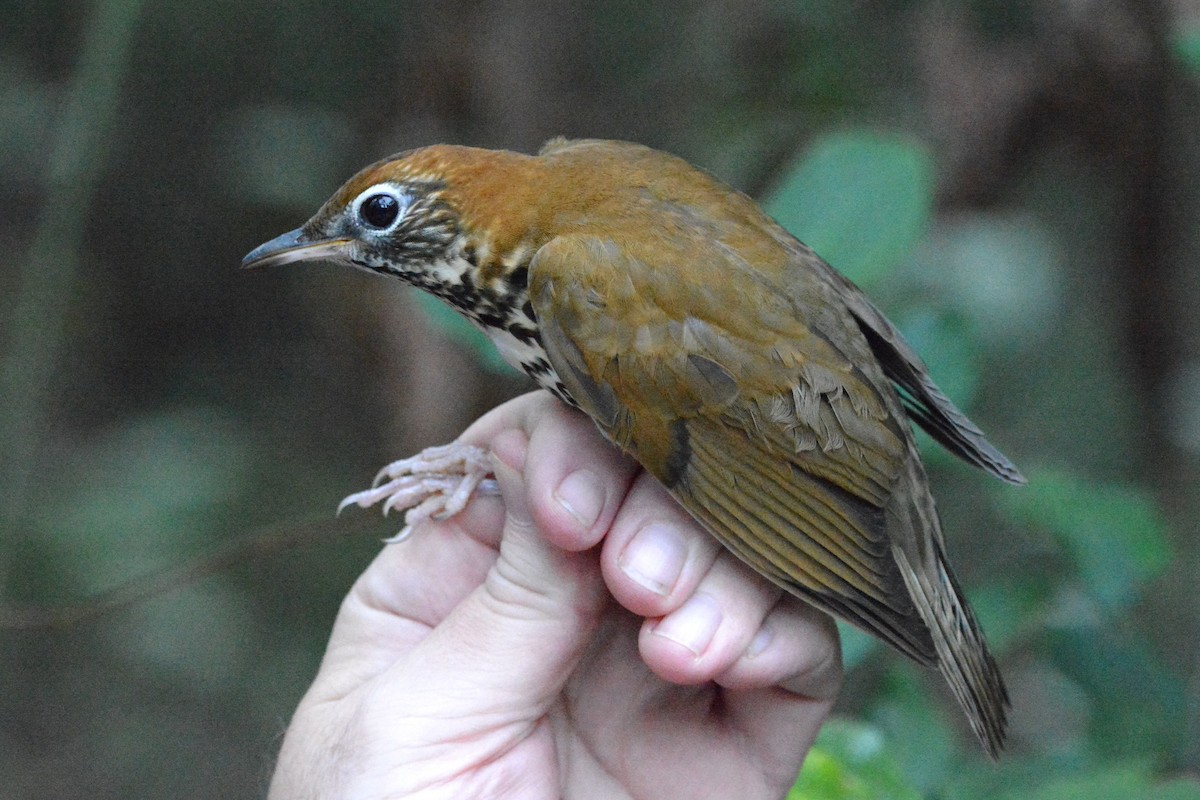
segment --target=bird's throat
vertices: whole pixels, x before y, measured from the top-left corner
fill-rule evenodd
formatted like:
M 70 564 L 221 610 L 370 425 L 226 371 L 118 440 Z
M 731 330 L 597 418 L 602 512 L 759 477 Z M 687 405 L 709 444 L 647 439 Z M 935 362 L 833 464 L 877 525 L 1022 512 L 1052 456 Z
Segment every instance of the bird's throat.
M 571 405 L 575 404 L 550 363 L 543 346 L 528 293 L 528 266 L 531 254 L 523 248 L 500 259 L 491 255 L 486 248 L 468 246 L 455 248 L 455 256 L 450 260 L 430 265 L 417 274 L 394 271 L 395 275 L 442 300 L 482 330 L 506 362 L 529 376 L 541 387 Z

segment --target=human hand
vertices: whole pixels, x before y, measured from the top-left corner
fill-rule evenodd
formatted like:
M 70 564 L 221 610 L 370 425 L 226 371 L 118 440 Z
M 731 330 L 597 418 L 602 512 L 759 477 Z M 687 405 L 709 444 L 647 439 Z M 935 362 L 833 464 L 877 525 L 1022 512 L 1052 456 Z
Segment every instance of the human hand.
M 386 547 L 360 578 L 343 603 L 321 669 L 288 727 L 269 798 L 630 798 L 780 798 L 787 792 L 841 685 L 840 650 L 832 619 L 770 585 L 725 551 L 672 501 L 664 489 L 606 442 L 588 419 L 539 391 L 507 403 L 480 419 L 460 439 L 491 449 L 502 497 L 479 495 L 449 520 L 420 524 L 404 544 Z

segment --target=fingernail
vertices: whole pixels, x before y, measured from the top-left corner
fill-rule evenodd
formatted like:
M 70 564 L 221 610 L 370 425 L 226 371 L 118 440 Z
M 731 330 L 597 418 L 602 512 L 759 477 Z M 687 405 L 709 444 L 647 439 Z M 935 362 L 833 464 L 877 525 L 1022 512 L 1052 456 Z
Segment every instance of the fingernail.
M 602 487 L 596 476 L 588 470 L 577 470 L 569 475 L 560 483 L 555 492 L 555 499 L 579 524 L 584 529 L 590 531 L 598 518 L 603 506 L 604 498 Z
M 697 656 L 703 652 L 711 642 L 722 620 L 722 614 L 715 600 L 707 594 L 699 593 L 690 598 L 683 606 L 661 620 L 655 628 L 654 633 L 683 646 Z
M 637 532 L 619 556 L 618 565 L 625 574 L 641 586 L 661 596 L 667 596 L 680 577 L 686 558 L 686 546 L 678 530 L 671 525 L 659 523 L 651 523 Z

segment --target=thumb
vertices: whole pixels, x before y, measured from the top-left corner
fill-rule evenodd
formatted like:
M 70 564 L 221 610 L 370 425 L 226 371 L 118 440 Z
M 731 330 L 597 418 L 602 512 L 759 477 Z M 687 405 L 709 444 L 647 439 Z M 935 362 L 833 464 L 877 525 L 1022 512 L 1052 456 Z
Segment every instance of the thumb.
M 425 665 L 451 697 L 488 699 L 489 703 L 501 702 L 537 716 L 557 695 L 582 655 L 607 598 L 595 552 L 568 552 L 550 545 L 537 529 L 528 510 L 525 464 L 528 440 L 524 432 L 513 429 L 496 436 L 491 445 L 495 473 L 507 512 L 498 558 L 483 581 L 422 643 L 420 649 L 438 662 Z M 457 684 L 462 694 L 450 688 Z

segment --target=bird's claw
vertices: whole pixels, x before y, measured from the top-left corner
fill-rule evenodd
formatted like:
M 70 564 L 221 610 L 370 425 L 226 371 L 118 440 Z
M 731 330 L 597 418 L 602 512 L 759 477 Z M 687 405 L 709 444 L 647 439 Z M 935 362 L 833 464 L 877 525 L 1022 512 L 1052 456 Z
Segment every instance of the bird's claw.
M 428 448 L 416 456 L 391 463 L 380 470 L 370 488 L 347 496 L 338 505 L 338 513 L 351 504 L 364 508 L 383 501 L 382 510 L 385 516 L 394 509 L 407 510 L 404 528 L 396 535 L 383 541 L 394 544 L 408 538 L 415 526 L 429 519 L 446 520 L 462 510 L 476 491 L 493 495 L 499 491 L 496 481 L 490 477 L 492 471 L 488 452 L 481 448 L 460 443 L 453 443 L 448 445 Z

